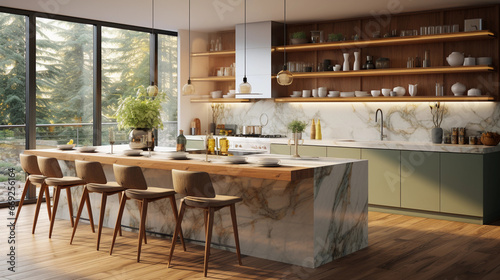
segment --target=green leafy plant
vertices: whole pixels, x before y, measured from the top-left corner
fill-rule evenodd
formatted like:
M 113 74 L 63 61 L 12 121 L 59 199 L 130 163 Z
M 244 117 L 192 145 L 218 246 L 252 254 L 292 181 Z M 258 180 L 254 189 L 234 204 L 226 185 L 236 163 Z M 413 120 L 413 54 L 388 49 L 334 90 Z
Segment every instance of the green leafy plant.
M 149 94 L 144 86 L 139 86 L 137 90 L 137 96 L 129 96 L 125 98 L 121 98 L 119 106 L 114 116 L 117 120 L 119 129 L 128 128 L 163 128 L 163 123 L 161 118 L 162 102 L 166 100 L 166 95 L 164 92 L 160 92 L 155 96 L 150 92 Z
M 328 41 L 330 42 L 339 41 L 343 40 L 343 35 L 341 33 L 335 34 L 336 33 L 332 33 L 328 34 Z
M 298 31 L 300 32 L 296 32 L 292 33 L 292 38 L 295 39 L 306 39 L 307 37 L 305 32 L 303 31 Z
M 307 123 L 303 121 L 295 120 L 294 120 L 287 125 L 288 129 L 292 131 L 294 133 L 300 133 L 304 132 L 307 125 Z

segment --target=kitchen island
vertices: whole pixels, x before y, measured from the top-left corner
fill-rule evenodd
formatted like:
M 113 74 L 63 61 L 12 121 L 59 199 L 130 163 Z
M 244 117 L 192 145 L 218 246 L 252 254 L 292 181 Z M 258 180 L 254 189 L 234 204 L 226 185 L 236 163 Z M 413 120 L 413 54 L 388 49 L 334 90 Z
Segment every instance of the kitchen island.
M 189 160 L 169 160 L 164 152 L 154 152 L 151 157 L 141 156 L 137 157 L 125 156 L 121 153 L 109 154 L 109 147 L 100 147 L 96 153 L 82 153 L 75 150 L 63 151 L 54 149 L 40 150 L 25 150 L 26 154 L 55 157 L 59 159 L 66 175 L 74 175 L 74 160 L 88 160 L 101 162 L 104 166 L 108 179 L 113 180 L 112 163 L 142 166 L 149 186 L 172 188 L 171 169 L 178 169 L 209 172 L 217 194 L 241 196 L 244 200 L 236 205 L 241 249 L 242 254 L 313 268 L 361 249 L 368 245 L 367 211 L 368 203 L 368 162 L 364 160 L 325 158 L 312 158 L 294 159 L 288 156 L 266 155 L 280 158 L 280 167 L 262 167 L 255 163 L 260 156 L 249 156 L 247 164 L 230 164 L 221 157 L 210 156 L 211 162 L 205 162 L 205 155 L 189 155 Z M 148 210 L 147 231 L 152 234 L 171 235 L 175 225 L 168 201 L 160 201 L 152 204 Z M 223 208 L 215 219 L 212 246 L 229 250 L 234 250 L 229 210 Z M 183 224 L 184 237 L 194 242 L 204 240 L 203 216 L 191 209 L 186 214 Z M 136 228 L 140 225 L 137 204 L 128 203 L 121 224 L 127 227 Z M 116 197 L 110 197 L 106 211 L 105 226 L 113 228 L 116 217 L 118 202 Z M 99 214 L 100 196 L 91 194 L 94 217 Z M 75 187 L 73 209 L 76 209 L 82 190 Z M 68 218 L 66 209 L 59 209 L 58 218 Z M 67 207 L 61 199 L 59 207 Z M 89 230 L 85 226 L 78 230 Z

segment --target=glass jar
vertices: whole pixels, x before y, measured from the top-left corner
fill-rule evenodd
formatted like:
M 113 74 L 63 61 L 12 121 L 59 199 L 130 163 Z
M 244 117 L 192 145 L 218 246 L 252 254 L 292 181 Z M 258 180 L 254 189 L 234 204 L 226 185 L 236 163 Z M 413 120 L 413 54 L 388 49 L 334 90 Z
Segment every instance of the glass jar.
M 387 58 L 381 57 L 376 60 L 375 65 L 376 68 L 379 69 L 389 68 L 390 66 L 390 60 Z

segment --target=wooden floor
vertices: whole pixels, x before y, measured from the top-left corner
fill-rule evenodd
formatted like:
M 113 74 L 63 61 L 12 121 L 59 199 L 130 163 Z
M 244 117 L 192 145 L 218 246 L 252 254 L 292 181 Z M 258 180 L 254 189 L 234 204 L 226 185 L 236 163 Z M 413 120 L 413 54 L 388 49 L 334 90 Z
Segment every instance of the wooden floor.
M 360 251 L 315 269 L 310 269 L 252 257 L 242 256 L 243 266 L 238 266 L 235 253 L 213 249 L 209 266 L 208 279 L 336 279 L 447 279 L 451 280 L 472 279 L 500 279 L 500 226 L 485 226 L 373 212 L 369 212 L 369 247 Z M 100 252 L 95 250 L 95 236 L 86 223 L 80 224 L 73 245 L 69 245 L 71 230 L 69 221 L 63 220 L 56 221 L 52 239 L 48 239 L 48 221 L 46 210 L 43 205 L 36 233 L 32 236 L 31 231 L 34 206 L 30 204 L 23 209 L 16 231 L 16 272 L 8 272 L 6 263 L 9 246 L 7 240 L 8 208 L 0 209 L 1 228 L 0 233 L 0 279 L 202 279 L 203 246 L 188 244 L 186 253 L 176 247 L 172 268 L 167 268 L 166 263 L 168 251 L 170 247 L 170 239 L 148 237 L 148 244 L 143 246 L 141 262 L 136 263 L 136 233 L 124 232 L 124 237 L 118 237 L 112 257 L 108 253 L 112 231 L 108 228 L 103 230 L 103 235 Z

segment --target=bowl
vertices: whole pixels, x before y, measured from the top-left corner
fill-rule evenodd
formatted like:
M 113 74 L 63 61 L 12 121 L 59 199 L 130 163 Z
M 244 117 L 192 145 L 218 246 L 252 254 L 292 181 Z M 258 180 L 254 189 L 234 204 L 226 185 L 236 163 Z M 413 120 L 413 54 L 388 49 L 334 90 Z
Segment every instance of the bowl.
M 318 94 L 319 97 L 326 97 L 327 95 L 327 91 L 326 90 L 324 91 L 319 91 Z
M 187 152 L 175 151 L 171 151 L 173 152 L 169 152 L 166 154 L 167 158 L 172 159 L 183 159 L 187 158 Z
M 476 60 L 477 65 L 492 65 L 492 57 L 478 57 Z
M 468 96 L 481 96 L 481 90 L 474 88 L 472 88 L 468 90 L 467 93 Z
M 246 157 L 242 156 L 238 156 L 235 155 L 231 156 L 225 157 L 225 161 L 230 163 L 237 164 L 246 163 Z
M 96 151 L 96 147 L 88 146 L 81 146 L 83 147 L 79 147 L 78 150 L 80 152 L 87 152 L 91 153 Z
M 302 92 L 300 91 L 293 91 L 291 96 L 294 97 L 300 97 L 302 94 Z
M 365 91 L 355 91 L 355 96 L 358 97 L 365 97 L 370 95 Z
M 371 95 L 374 97 L 376 97 L 380 95 L 381 93 L 381 91 L 379 90 L 371 90 Z
M 354 97 L 355 95 L 355 93 L 353 92 L 340 92 L 340 97 Z
M 124 150 L 123 153 L 124 155 L 129 156 L 138 156 L 142 155 L 142 150 L 140 149 L 130 149 L 128 150 Z
M 386 88 L 382 88 L 381 92 L 383 96 L 390 96 L 391 90 L 391 89 Z
M 280 162 L 280 160 L 276 158 L 269 158 L 265 157 L 267 158 L 261 158 L 257 160 L 257 164 L 265 166 L 274 166 L 279 164 Z
M 222 91 L 212 91 L 211 94 L 212 98 L 222 98 Z
M 311 97 L 311 90 L 303 90 L 302 93 L 302 97 Z
M 491 146 L 495 146 L 499 144 L 500 142 L 500 134 L 493 132 L 486 132 L 481 135 L 481 141 L 483 144 L 484 145 Z
M 63 144 L 61 145 L 57 145 L 57 149 L 62 150 L 70 150 L 74 148 L 75 144 Z
M 328 97 L 339 97 L 340 95 L 340 91 L 329 91 Z

